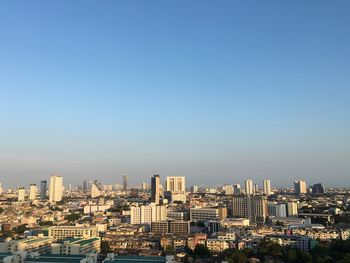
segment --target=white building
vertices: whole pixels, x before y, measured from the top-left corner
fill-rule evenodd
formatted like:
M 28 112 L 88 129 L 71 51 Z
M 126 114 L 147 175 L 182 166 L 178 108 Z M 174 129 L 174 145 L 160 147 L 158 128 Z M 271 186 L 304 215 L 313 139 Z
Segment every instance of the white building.
M 263 181 L 263 191 L 264 195 L 268 196 L 271 195 L 271 181 L 266 179 L 264 180 Z
M 174 176 L 170 177 L 167 177 L 166 180 L 166 191 L 171 193 L 171 201 L 179 201 L 185 203 L 186 201 L 185 181 L 185 177 L 181 176 Z
M 234 193 L 234 189 L 233 185 L 224 185 L 223 188 L 225 195 L 232 195 Z
M 25 200 L 25 188 L 23 187 L 19 187 L 18 190 L 18 197 L 17 195 L 18 202 L 26 201 Z
M 50 177 L 49 194 L 49 201 L 52 202 L 58 202 L 62 200 L 63 188 L 63 178 L 60 176 L 54 175 Z
M 150 205 L 132 206 L 130 210 L 130 223 L 133 224 L 149 224 L 153 221 L 165 221 L 167 218 L 167 211 L 166 206 L 161 205 L 157 205 L 153 203 Z
M 53 240 L 51 237 L 39 236 L 41 237 L 30 237 L 22 239 L 15 240 L 9 239 L 11 240 L 5 240 L 4 242 L 0 242 L 0 252 L 3 253 L 14 253 L 20 251 L 24 251 L 29 253 L 32 252 L 36 252 L 45 254 L 50 252 L 51 244 Z
M 38 189 L 36 185 L 37 184 L 30 184 L 29 189 L 29 200 L 33 201 L 34 200 L 37 198 L 38 190 Z
M 82 238 L 86 239 L 90 238 L 97 237 L 99 236 L 97 227 L 95 226 L 53 226 L 48 229 L 49 231 L 48 236 L 51 237 L 56 240 L 64 240 L 70 238 Z
M 99 253 L 100 251 L 100 245 L 101 241 L 99 237 L 95 237 L 86 239 L 78 238 L 71 240 L 67 240 L 62 243 L 53 243 L 51 246 L 51 254 L 72 255 L 85 255 L 89 253 Z
M 247 195 L 251 195 L 254 194 L 253 181 L 250 179 L 249 179 L 245 181 L 245 192 Z
M 91 186 L 91 198 L 96 198 L 101 196 L 101 192 L 97 185 L 93 183 Z

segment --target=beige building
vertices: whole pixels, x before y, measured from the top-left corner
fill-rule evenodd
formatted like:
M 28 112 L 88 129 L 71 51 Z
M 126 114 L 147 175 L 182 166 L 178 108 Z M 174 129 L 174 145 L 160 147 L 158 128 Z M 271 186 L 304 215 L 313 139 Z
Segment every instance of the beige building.
M 0 242 L 0 252 L 3 253 L 14 253 L 20 251 L 24 251 L 29 253 L 32 252 L 36 252 L 44 254 L 50 252 L 51 246 L 53 240 L 51 237 L 47 237 L 41 236 L 43 237 L 30 237 L 22 239 L 16 240 L 12 240 L 10 239 L 3 242 Z
M 86 239 L 96 237 L 98 237 L 98 231 L 96 226 L 53 226 L 48 229 L 49 231 L 48 236 L 51 237 L 56 240 L 64 240 L 70 238 L 82 238 Z
M 52 202 L 58 202 L 62 200 L 63 188 L 63 178 L 60 176 L 54 175 L 50 177 L 49 194 L 49 201 Z
M 232 210 L 233 212 L 233 216 L 236 217 L 244 218 L 248 218 L 250 222 L 255 223 L 261 223 L 265 222 L 266 218 L 268 215 L 267 196 L 257 195 L 236 195 L 234 196 L 233 197 L 233 203 L 232 201 L 233 206 Z
M 74 255 L 85 255 L 88 253 L 99 253 L 100 251 L 100 245 L 101 241 L 99 237 L 93 237 L 95 238 L 90 238 L 86 239 L 78 238 L 60 243 L 53 243 L 51 246 L 52 254 Z

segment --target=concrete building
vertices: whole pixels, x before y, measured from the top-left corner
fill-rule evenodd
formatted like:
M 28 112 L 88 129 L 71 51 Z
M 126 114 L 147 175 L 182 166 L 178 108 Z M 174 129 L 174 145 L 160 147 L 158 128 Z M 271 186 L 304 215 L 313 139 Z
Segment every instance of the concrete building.
M 185 177 L 181 176 L 173 176 L 171 177 L 167 177 L 166 180 L 166 192 L 170 193 L 171 195 L 171 202 L 178 201 L 185 203 L 186 201 L 185 179 Z
M 127 174 L 123 174 L 123 191 L 126 191 L 128 188 L 128 175 Z
M 226 214 L 227 216 L 227 209 L 226 208 L 217 207 L 207 207 L 203 208 L 191 208 L 190 211 L 190 220 L 193 221 L 201 221 L 210 220 L 223 219 L 225 216 L 225 212 L 222 210 L 225 210 L 226 209 Z
M 271 195 L 271 181 L 266 179 L 264 180 L 263 181 L 263 194 L 267 196 Z
M 93 183 L 92 185 L 91 183 L 91 198 L 97 198 L 101 196 L 101 192 L 98 186 L 97 185 Z
M 307 193 L 307 189 L 306 182 L 301 180 L 297 180 L 295 181 L 294 182 L 294 189 L 296 194 L 305 194 Z
M 38 188 L 37 188 L 36 184 L 30 184 L 29 189 L 29 200 L 34 201 L 32 200 L 36 200 L 38 192 Z
M 267 196 L 257 195 L 234 195 L 232 204 L 233 204 L 232 210 L 234 218 L 235 217 L 240 217 L 247 218 L 253 223 L 264 223 L 268 214 L 267 200 Z
M 47 182 L 48 181 L 44 180 L 40 182 L 40 198 L 41 200 L 45 200 L 47 197 Z
M 289 202 L 287 202 L 287 216 L 289 217 L 293 217 L 298 216 L 298 206 L 297 202 L 291 201 Z
M 272 217 L 287 217 L 287 204 L 283 203 L 272 202 L 268 204 L 268 215 Z
M 250 195 L 254 194 L 253 181 L 250 179 L 249 179 L 245 181 L 245 193 L 246 195 Z
M 151 201 L 155 203 L 155 204 L 159 204 L 160 202 L 160 179 L 159 175 L 154 175 L 151 179 Z
M 100 251 L 100 245 L 101 241 L 99 237 L 93 237 L 95 238 L 90 238 L 86 239 L 78 238 L 63 241 L 63 243 L 52 243 L 51 248 L 52 254 L 76 255 L 85 255 L 89 253 L 99 253 Z
M 62 200 L 63 188 L 63 178 L 60 176 L 54 175 L 50 177 L 49 194 L 49 201 L 52 202 L 58 202 Z
M 21 251 L 29 253 L 33 252 L 44 253 L 49 253 L 50 251 L 53 240 L 51 237 L 39 236 L 41 237 L 31 237 L 15 240 L 5 240 L 4 242 L 0 242 L 0 252 L 3 253 L 14 253 L 20 251 Z
M 152 204 L 150 205 L 132 206 L 130 210 L 130 223 L 133 224 L 151 224 L 151 222 L 156 221 L 165 221 L 167 218 L 167 210 L 165 206 L 161 205 L 158 205 Z
M 97 227 L 93 226 L 53 226 L 48 229 L 48 236 L 53 238 L 55 240 L 65 240 L 69 238 L 82 238 L 87 239 L 99 236 Z
M 18 202 L 22 202 L 25 201 L 25 188 L 23 187 L 19 187 L 18 190 L 17 198 Z

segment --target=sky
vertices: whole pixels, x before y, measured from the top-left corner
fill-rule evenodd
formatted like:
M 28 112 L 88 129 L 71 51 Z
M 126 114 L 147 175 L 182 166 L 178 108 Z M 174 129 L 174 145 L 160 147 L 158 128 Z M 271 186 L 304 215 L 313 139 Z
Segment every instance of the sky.
M 163 182 L 166 176 L 186 176 L 187 185 L 212 185 L 242 183 L 249 178 L 261 185 L 263 179 L 270 178 L 273 186 L 292 187 L 294 179 L 304 179 L 310 184 L 321 182 L 327 186 L 350 186 L 350 2 L 346 0 L 294 1 L 230 1 L 183 0 L 175 1 L 103 1 L 75 0 L 31 1 L 1 0 L 0 5 L 0 180 L 5 187 L 37 183 L 53 174 L 63 175 L 65 184 L 82 184 L 83 180 L 97 179 L 106 184 L 121 183 L 124 171 L 128 174 L 130 186 L 148 182 L 153 174 L 160 174 Z

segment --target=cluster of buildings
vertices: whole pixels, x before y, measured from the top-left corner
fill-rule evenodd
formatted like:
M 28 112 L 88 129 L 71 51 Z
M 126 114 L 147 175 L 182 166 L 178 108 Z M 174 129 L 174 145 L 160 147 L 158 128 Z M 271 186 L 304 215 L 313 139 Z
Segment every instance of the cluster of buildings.
M 122 174 L 122 185 L 103 185 L 96 180 L 82 185 L 74 189 L 70 186 L 64 188 L 62 176 L 52 175 L 48 183 L 42 180 L 39 187 L 32 183 L 27 190 L 21 186 L 15 191 L 4 191 L 1 186 L 0 205 L 2 211 L 0 215 L 0 262 L 120 262 L 142 258 L 143 262 L 173 262 L 181 259 L 188 249 L 193 249 L 200 244 L 206 246 L 213 255 L 217 255 L 227 249 L 233 248 L 242 249 L 247 247 L 252 248 L 262 240 L 269 240 L 284 246 L 291 246 L 307 251 L 319 243 L 337 239 L 348 239 L 350 233 L 347 225 L 338 226 L 335 222 L 339 215 L 346 216 L 349 203 L 349 192 L 345 190 L 338 191 L 333 189 L 325 195 L 325 190 L 321 184 L 316 184 L 307 188 L 305 180 L 294 181 L 294 189 L 273 189 L 270 180 L 263 180 L 261 186 L 250 180 L 246 180 L 243 188 L 238 184 L 227 185 L 217 188 L 210 188 L 194 186 L 186 188 L 185 176 L 168 176 L 163 186 L 160 175 L 151 176 L 150 190 L 147 183 L 143 183 L 136 187 L 128 187 L 128 175 Z

